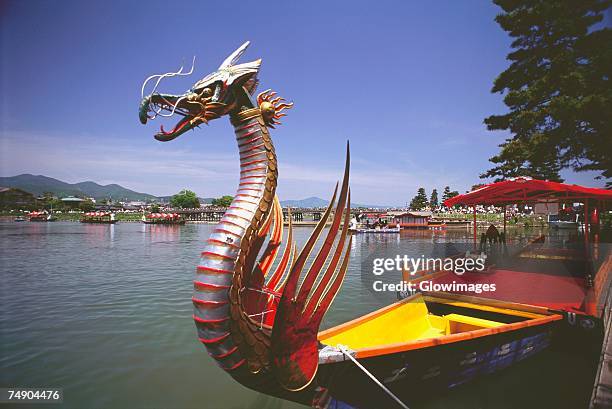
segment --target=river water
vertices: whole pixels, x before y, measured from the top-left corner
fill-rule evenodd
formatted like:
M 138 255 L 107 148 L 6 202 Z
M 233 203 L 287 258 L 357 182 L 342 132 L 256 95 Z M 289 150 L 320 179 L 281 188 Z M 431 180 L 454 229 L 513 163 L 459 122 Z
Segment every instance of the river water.
M 213 227 L 209 225 L 161 226 L 126 223 L 99 225 L 64 222 L 46 223 L 0 223 L 0 264 L 2 271 L 0 286 L 0 387 L 61 387 L 64 391 L 64 408 L 262 408 L 275 409 L 304 407 L 254 392 L 239 385 L 215 365 L 197 340 L 193 323 L 191 298 L 193 273 L 205 240 Z M 595 368 L 592 363 L 566 352 L 549 350 L 499 374 L 420 401 L 408 402 L 411 408 L 530 408 L 549 407 L 578 409 L 587 406 Z M 323 328 L 343 322 L 393 302 L 396 296 L 392 293 L 376 293 L 372 290 L 371 259 L 375 254 L 448 255 L 471 248 L 471 235 L 467 229 L 441 231 L 404 232 L 400 234 L 354 236 L 350 265 L 344 285 L 325 318 Z M 520 245 L 539 232 L 516 230 L 510 235 L 514 245 Z M 296 228 L 297 242 L 304 243 L 310 228 Z M 398 282 L 398 275 L 384 278 L 389 282 Z M 392 402 L 381 402 L 381 408 L 393 407 Z

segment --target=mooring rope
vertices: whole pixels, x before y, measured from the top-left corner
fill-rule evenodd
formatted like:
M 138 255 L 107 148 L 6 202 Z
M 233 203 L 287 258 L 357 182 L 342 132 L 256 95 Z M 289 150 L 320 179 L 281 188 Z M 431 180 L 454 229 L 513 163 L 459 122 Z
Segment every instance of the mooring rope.
M 337 347 L 339 350 L 351 360 L 352 360 L 354 364 L 366 374 L 404 409 L 409 409 L 407 405 L 406 405 L 381 382 L 371 373 L 353 357 L 345 346 L 338 344 Z

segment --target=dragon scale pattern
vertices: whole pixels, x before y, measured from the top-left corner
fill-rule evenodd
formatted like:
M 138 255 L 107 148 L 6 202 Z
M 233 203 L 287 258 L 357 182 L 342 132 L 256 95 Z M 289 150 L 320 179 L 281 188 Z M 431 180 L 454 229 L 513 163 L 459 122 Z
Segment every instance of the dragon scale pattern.
M 194 282 L 194 316 L 199 338 L 218 365 L 233 375 L 237 372 L 243 372 L 246 366 L 253 373 L 268 365 L 269 328 L 260 326 L 257 321 L 243 314 L 246 309 L 241 306 L 240 292 L 244 290 L 247 271 L 243 271 L 261 227 L 271 215 L 277 182 L 277 163 L 274 147 L 267 128 L 258 107 L 241 112 L 232 118 L 240 156 L 240 183 L 235 197 L 221 220 L 215 227 L 201 256 Z M 250 327 L 250 331 L 239 331 L 246 326 Z

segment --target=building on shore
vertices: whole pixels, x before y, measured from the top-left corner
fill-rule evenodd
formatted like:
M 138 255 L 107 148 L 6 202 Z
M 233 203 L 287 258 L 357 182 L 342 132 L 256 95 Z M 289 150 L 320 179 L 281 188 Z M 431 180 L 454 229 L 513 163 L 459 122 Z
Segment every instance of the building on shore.
M 78 209 L 81 203 L 84 202 L 84 199 L 72 196 L 67 196 L 69 197 L 62 198 L 61 200 L 65 207 L 69 209 Z
M 402 229 L 413 228 L 428 228 L 429 221 L 432 216 L 432 211 L 406 211 L 401 213 L 394 215 L 394 224 L 399 224 Z
M 393 217 L 385 211 L 369 211 L 360 213 L 356 216 L 356 220 L 360 225 L 365 227 L 386 225 L 393 221 Z

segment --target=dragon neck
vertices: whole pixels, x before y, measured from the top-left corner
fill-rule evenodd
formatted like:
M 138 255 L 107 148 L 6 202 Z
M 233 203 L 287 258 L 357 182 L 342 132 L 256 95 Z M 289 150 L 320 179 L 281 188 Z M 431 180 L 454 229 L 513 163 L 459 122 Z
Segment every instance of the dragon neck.
M 207 348 L 210 355 L 215 358 L 220 366 L 230 372 L 245 363 L 231 334 L 236 332 L 232 325 L 230 315 L 232 304 L 236 304 L 242 277 L 241 271 L 256 235 L 271 210 L 276 189 L 277 173 L 277 165 L 275 151 L 267 128 L 258 108 L 250 108 L 232 115 L 231 121 L 234 126 L 240 158 L 240 181 L 235 197 L 221 220 L 215 227 L 201 256 L 194 282 L 194 316 L 200 340 Z
M 240 159 L 240 179 L 238 189 L 234 198 L 224 217 L 235 218 L 248 222 L 251 227 L 258 228 L 268 214 L 272 206 L 277 184 L 277 162 L 274 147 L 267 128 L 258 108 L 251 108 L 231 117 L 231 121 L 234 126 Z M 240 240 L 241 244 L 245 240 L 246 229 Z

